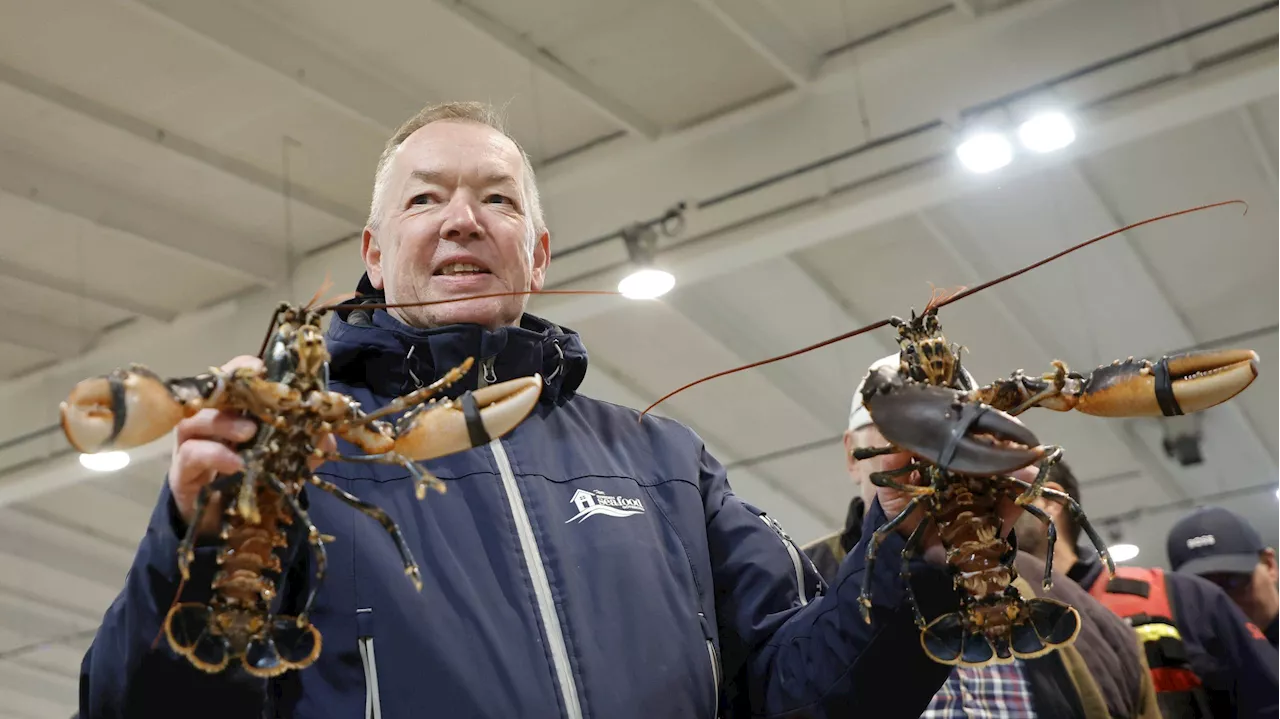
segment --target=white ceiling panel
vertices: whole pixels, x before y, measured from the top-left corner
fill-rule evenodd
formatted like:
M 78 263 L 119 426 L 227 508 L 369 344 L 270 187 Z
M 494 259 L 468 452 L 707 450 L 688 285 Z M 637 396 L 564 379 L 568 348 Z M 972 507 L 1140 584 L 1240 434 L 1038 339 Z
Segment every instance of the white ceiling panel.
M 785 78 L 711 16 L 688 0 L 660 0 L 635 6 L 625 21 L 608 29 L 575 37 L 553 48 L 557 55 L 601 86 L 610 88 L 621 100 L 634 103 L 634 98 L 644 98 L 648 113 L 665 127 L 677 128 L 786 88 Z

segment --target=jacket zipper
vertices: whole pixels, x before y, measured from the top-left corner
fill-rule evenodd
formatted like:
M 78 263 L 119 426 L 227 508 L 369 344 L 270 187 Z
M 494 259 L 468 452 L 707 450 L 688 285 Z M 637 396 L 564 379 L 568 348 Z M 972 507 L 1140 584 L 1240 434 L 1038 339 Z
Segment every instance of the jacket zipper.
M 371 626 L 361 627 L 358 643 L 364 672 L 366 687 L 365 719 L 381 719 L 381 711 L 376 662 Z M 358 625 L 365 624 L 365 620 L 372 620 L 372 608 L 359 608 L 357 612 Z M 371 625 L 371 621 L 366 622 Z
M 791 559 L 795 573 L 798 593 L 802 605 L 807 605 L 808 601 L 804 586 L 804 575 L 802 563 L 798 552 L 790 538 L 777 521 L 765 514 L 759 514 L 760 519 L 774 531 L 781 539 Z
M 520 541 L 526 564 L 530 573 L 541 618 L 549 640 L 555 672 L 566 710 L 569 719 L 582 719 L 583 715 L 570 665 L 562 628 L 553 602 L 551 588 L 531 524 L 504 447 L 500 439 L 493 439 L 490 445 L 498 465 Z
M 496 357 L 489 357 L 481 360 L 480 367 L 480 375 L 477 381 L 477 390 L 497 382 L 496 372 L 494 368 Z
M 714 704 L 713 717 L 719 717 L 720 673 L 720 663 L 718 655 L 706 616 L 701 611 L 698 614 L 702 627 L 707 648 L 713 676 Z

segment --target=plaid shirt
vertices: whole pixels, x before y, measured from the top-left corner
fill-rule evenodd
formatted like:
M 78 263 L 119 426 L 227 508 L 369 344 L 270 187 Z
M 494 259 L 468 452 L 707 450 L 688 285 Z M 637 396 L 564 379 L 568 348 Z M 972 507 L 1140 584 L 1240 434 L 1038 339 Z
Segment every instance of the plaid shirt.
M 957 667 L 936 694 L 921 719 L 1035 719 L 1031 696 L 1022 660 L 1011 664 L 993 665 L 981 669 Z

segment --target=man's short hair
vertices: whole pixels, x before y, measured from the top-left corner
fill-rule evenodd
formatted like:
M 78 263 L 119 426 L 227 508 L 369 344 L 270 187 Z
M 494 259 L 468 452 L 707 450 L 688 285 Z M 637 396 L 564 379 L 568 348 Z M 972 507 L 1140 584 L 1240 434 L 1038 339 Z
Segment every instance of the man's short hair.
M 516 139 L 507 131 L 504 119 L 498 111 L 490 105 L 478 102 L 446 102 L 427 106 L 401 125 L 387 142 L 377 164 L 368 220 L 368 227 L 376 228 L 380 218 L 383 195 L 392 158 L 399 147 L 409 136 L 426 125 L 440 121 L 457 121 L 481 124 L 500 132 L 514 143 L 521 155 L 523 163 L 526 213 L 532 222 L 533 235 L 529 244 L 546 229 L 532 163 L 527 153 Z

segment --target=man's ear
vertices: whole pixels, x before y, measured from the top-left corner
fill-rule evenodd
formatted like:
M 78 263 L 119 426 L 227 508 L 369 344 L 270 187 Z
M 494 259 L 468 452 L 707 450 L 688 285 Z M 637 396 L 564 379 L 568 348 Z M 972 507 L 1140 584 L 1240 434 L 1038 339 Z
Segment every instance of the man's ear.
M 843 442 L 845 453 L 846 468 L 852 477 L 857 460 L 852 457 L 852 452 L 855 447 L 853 434 L 852 430 L 846 430 L 843 435 Z
M 1280 582 L 1280 567 L 1278 567 L 1276 549 L 1268 547 L 1261 552 L 1261 558 L 1271 582 L 1274 583 Z
M 373 287 L 380 290 L 384 289 L 382 270 L 382 252 L 378 241 L 374 236 L 370 228 L 366 226 L 362 234 L 362 256 L 370 282 Z
M 549 232 L 544 230 L 535 243 L 532 260 L 531 285 L 530 289 L 534 291 L 540 291 L 544 285 L 550 259 L 549 240 Z

